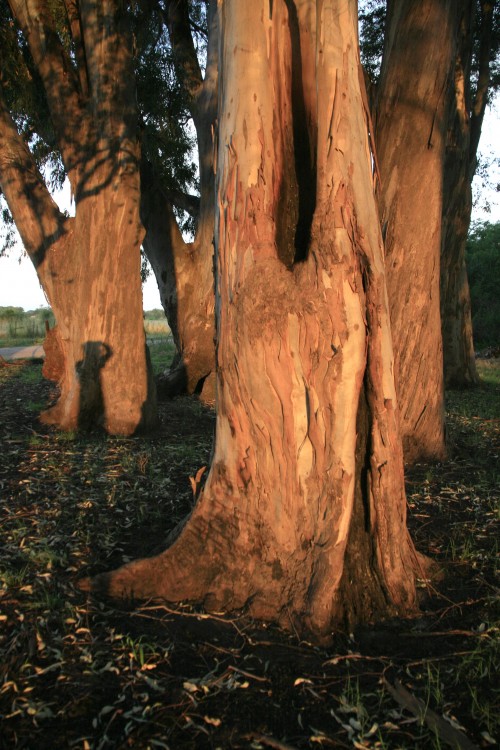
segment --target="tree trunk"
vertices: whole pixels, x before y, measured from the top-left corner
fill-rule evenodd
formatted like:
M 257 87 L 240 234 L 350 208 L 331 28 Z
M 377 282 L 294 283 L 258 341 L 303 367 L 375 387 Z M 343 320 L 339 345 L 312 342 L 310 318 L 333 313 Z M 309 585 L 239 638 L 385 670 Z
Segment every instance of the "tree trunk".
M 453 100 L 450 108 L 445 169 L 443 225 L 443 234 L 441 258 L 441 305 L 445 385 L 449 387 L 464 387 L 480 383 L 475 361 L 471 315 L 470 296 L 465 258 L 466 242 L 470 223 L 472 207 L 471 184 L 476 170 L 478 146 L 490 82 L 490 61 L 492 41 L 492 24 L 493 3 L 481 2 L 480 19 L 476 13 L 476 3 L 471 0 L 463 0 L 459 3 L 461 15 L 459 45 L 455 69 Z M 471 89 L 471 61 L 473 49 L 473 28 L 478 30 L 475 36 L 479 36 L 478 76 L 473 98 Z
M 123 176 L 108 187 L 102 186 L 78 203 L 73 229 L 61 254 L 50 254 L 38 270 L 44 288 L 51 288 L 49 299 L 58 324 L 57 328 L 65 356 L 65 371 L 60 384 L 61 395 L 57 405 L 42 414 L 42 420 L 64 429 L 89 428 L 98 424 L 111 434 L 132 434 L 138 430 L 153 427 L 156 422 L 155 395 L 151 373 L 148 369 L 142 311 L 139 250 L 142 233 L 138 217 L 139 186 L 137 174 L 132 178 L 136 186 L 126 184 L 128 180 Z
M 81 2 L 74 45 L 83 45 L 80 30 L 85 29 L 85 55 L 76 54 L 86 65 L 77 71 L 59 40 L 50 11 L 42 0 L 11 0 L 11 6 L 29 46 L 45 88 L 55 132 L 75 198 L 76 218 L 68 219 L 60 213 L 3 103 L 0 112 L 0 133 L 1 185 L 26 249 L 31 258 L 57 320 L 57 337 L 65 359 L 58 404 L 42 414 L 42 420 L 67 430 L 103 426 L 109 433 L 131 434 L 140 428 L 151 428 L 156 422 L 155 393 L 147 363 L 140 279 L 140 245 L 143 233 L 139 218 L 139 150 L 136 134 L 137 117 L 131 49 L 126 19 L 115 1 L 98 5 Z
M 141 176 L 141 217 L 147 230 L 143 245 L 145 253 L 153 269 L 157 282 L 161 300 L 179 355 L 171 368 L 158 379 L 159 395 L 174 396 L 183 393 L 202 393 L 203 398 L 213 401 L 214 389 L 213 379 L 209 388 L 207 381 L 215 370 L 214 328 L 213 243 L 213 220 L 214 198 L 210 198 L 212 213 L 204 215 L 202 227 L 199 223 L 194 243 L 186 243 L 181 234 L 171 205 L 150 165 L 144 164 Z
M 443 2 L 402 0 L 388 4 L 388 23 L 376 114 L 376 141 L 380 173 L 379 210 L 385 242 L 387 281 L 395 358 L 395 380 L 399 399 L 404 453 L 406 462 L 443 458 L 445 454 L 443 363 L 440 309 L 440 262 L 446 122 L 448 95 L 455 56 L 456 20 L 456 2 L 449 0 Z
M 217 386 L 217 426 L 213 463 L 199 502 L 174 545 L 157 557 L 135 562 L 83 585 L 112 595 L 159 596 L 171 600 L 202 600 L 207 608 L 232 610 L 247 607 L 249 614 L 328 640 L 335 624 L 410 613 L 416 608 L 415 573 L 418 561 L 406 529 L 406 507 L 381 236 L 372 188 L 370 156 L 360 86 L 356 1 L 325 0 L 317 17 L 314 0 L 241 3 L 225 0 L 219 4 L 222 34 L 216 238 Z M 304 166 L 303 153 L 312 155 Z
M 195 239 L 192 243 L 185 243 L 178 228 L 172 207 L 150 165 L 143 164 L 143 173 L 141 214 L 146 230 L 144 250 L 156 276 L 161 301 L 171 328 L 178 353 L 171 369 L 158 380 L 159 394 L 200 393 L 203 400 L 214 401 L 215 345 L 213 249 L 215 201 L 213 137 L 217 112 L 217 84 L 218 74 L 216 1 L 212 0 L 208 5 L 209 40 L 205 75 L 203 79 L 191 36 L 187 5 L 174 2 L 167 2 L 169 33 L 180 77 L 183 82 L 197 134 L 200 181 L 200 198 Z
M 468 177 L 469 130 L 467 112 L 463 109 L 457 93 L 456 118 L 448 134 L 444 189 L 443 229 L 441 259 L 441 309 L 445 387 L 463 387 L 477 385 L 480 381 L 475 362 L 470 296 L 466 264 L 466 245 L 470 222 L 472 207 L 471 184 Z

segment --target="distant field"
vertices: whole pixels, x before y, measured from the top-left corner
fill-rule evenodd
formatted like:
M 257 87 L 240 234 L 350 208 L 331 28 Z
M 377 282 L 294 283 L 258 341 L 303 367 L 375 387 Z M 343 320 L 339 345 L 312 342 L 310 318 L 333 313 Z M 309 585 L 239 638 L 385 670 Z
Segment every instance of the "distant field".
M 147 336 L 153 336 L 160 335 L 167 336 L 171 334 L 170 328 L 166 319 L 161 320 L 144 320 L 144 326 Z
M 493 384 L 500 385 L 500 359 L 496 358 L 490 359 L 477 359 L 477 367 L 480 377 L 484 382 Z
M 49 319 L 50 326 L 53 327 L 55 320 L 52 314 L 48 313 L 43 316 L 38 312 L 31 315 L 27 313 L 9 318 L 0 318 L 0 347 L 23 346 L 42 343 L 45 337 L 45 316 Z M 154 343 L 155 338 L 162 340 L 171 336 L 171 331 L 166 319 L 144 320 L 144 326 L 147 337 L 149 343 Z
M 19 322 L 0 320 L 0 347 L 17 346 L 24 346 L 34 344 L 42 343 L 45 336 L 45 322 L 35 318 L 26 318 Z

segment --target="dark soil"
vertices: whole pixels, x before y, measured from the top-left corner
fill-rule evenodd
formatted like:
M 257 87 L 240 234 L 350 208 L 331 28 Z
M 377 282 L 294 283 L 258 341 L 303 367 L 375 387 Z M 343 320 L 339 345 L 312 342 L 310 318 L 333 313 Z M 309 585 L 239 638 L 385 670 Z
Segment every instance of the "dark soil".
M 194 504 L 189 478 L 209 462 L 215 415 L 193 399 L 175 400 L 161 405 L 162 429 L 150 438 L 117 439 L 98 434 L 62 436 L 39 424 L 36 415 L 51 396 L 51 385 L 39 379 L 40 365 L 0 368 L 1 453 L 0 458 L 0 747 L 38 750 L 136 748 L 392 748 L 493 747 L 500 736 L 497 558 L 499 513 L 499 388 L 491 383 L 474 392 L 449 394 L 450 461 L 440 465 L 420 465 L 408 472 L 409 525 L 418 548 L 441 563 L 443 579 L 429 588 L 422 582 L 422 613 L 418 618 L 366 626 L 351 633 L 335 632 L 332 647 L 318 648 L 278 629 L 241 617 L 210 616 L 187 606 L 170 607 L 152 601 L 134 609 L 91 600 L 74 586 L 78 578 L 113 568 L 132 558 L 152 554 Z

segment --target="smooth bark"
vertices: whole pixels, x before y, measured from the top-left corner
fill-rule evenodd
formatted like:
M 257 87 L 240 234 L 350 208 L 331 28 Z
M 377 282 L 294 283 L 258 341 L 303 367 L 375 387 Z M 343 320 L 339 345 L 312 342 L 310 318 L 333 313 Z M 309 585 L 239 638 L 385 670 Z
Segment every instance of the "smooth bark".
M 454 84 L 450 106 L 445 158 L 443 216 L 441 262 L 441 309 L 445 387 L 460 387 L 474 385 L 480 382 L 475 363 L 469 287 L 465 259 L 466 244 L 472 208 L 471 175 L 471 152 L 470 87 L 473 19 L 475 4 L 472 0 L 466 0 L 460 3 L 460 36 L 454 74 Z
M 445 385 L 449 387 L 464 387 L 479 384 L 479 377 L 476 369 L 471 316 L 470 296 L 465 258 L 466 242 L 470 224 L 472 205 L 471 184 L 476 171 L 478 147 L 490 83 L 490 63 L 492 40 L 492 24 L 493 2 L 481 2 L 479 18 L 476 14 L 476 3 L 471 0 L 463 0 L 458 4 L 460 8 L 460 31 L 458 52 L 456 60 L 453 95 L 449 115 L 444 186 L 443 234 L 441 260 L 441 305 Z M 479 38 L 478 77 L 473 93 L 471 79 L 471 61 L 473 49 L 473 28 Z
M 242 3 L 226 0 L 219 4 L 222 35 L 216 230 L 217 424 L 213 462 L 203 493 L 179 537 L 167 551 L 154 558 L 138 561 L 82 585 L 107 594 L 203 601 L 207 609 L 246 609 L 252 615 L 328 640 L 335 625 L 413 612 L 416 607 L 415 574 L 420 564 L 406 529 L 406 505 L 382 245 L 372 185 L 371 161 L 360 81 L 356 3 L 327 0 L 317 7 L 311 0 Z M 298 162 L 306 150 L 310 155 L 307 168 Z
M 387 280 L 395 357 L 395 380 L 398 393 L 405 460 L 410 463 L 420 460 L 441 459 L 445 456 L 443 360 L 440 307 L 440 274 L 441 230 L 443 203 L 443 177 L 445 157 L 448 95 L 456 52 L 457 12 L 456 3 L 449 0 L 437 3 L 433 0 L 388 2 L 388 22 L 383 62 L 378 90 L 375 124 L 380 182 L 378 189 L 380 218 L 385 242 Z

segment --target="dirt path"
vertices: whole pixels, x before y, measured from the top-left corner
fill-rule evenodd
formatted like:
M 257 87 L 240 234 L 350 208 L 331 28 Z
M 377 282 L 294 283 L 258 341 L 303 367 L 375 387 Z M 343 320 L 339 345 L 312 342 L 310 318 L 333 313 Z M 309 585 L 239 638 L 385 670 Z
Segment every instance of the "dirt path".
M 29 360 L 36 359 L 41 359 L 45 357 L 45 353 L 42 345 L 28 345 L 30 346 L 14 347 L 8 347 L 0 348 L 0 357 L 7 361 Z

